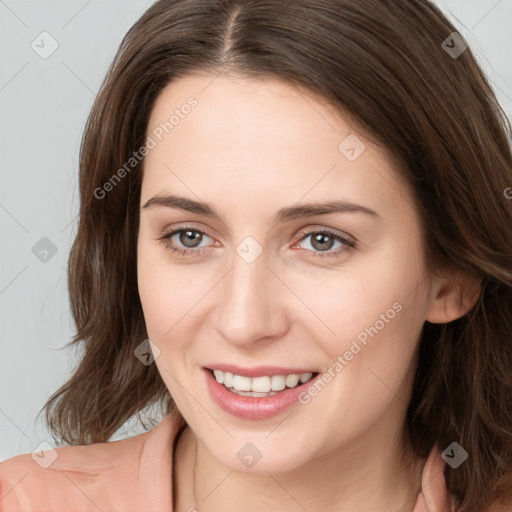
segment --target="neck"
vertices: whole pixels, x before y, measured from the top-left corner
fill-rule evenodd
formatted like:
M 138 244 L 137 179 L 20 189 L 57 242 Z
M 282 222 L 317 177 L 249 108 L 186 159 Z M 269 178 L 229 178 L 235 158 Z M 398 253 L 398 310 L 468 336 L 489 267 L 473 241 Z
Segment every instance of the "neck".
M 384 432 L 382 438 L 362 436 L 355 442 L 310 461 L 305 465 L 284 473 L 262 474 L 238 472 L 222 465 L 195 436 L 188 426 L 180 437 L 175 454 L 174 493 L 174 511 L 183 512 L 196 509 L 205 512 L 223 510 L 243 510 L 247 512 L 294 510 L 317 510 L 343 512 L 366 512 L 372 510 L 381 512 L 412 511 L 420 488 L 421 472 L 424 461 L 415 457 L 404 446 L 401 440 Z

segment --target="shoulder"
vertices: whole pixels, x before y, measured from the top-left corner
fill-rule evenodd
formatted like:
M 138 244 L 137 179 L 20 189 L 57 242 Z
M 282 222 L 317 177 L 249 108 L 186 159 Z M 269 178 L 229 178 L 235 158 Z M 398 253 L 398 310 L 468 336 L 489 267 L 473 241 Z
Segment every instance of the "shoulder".
M 169 496 L 169 480 L 172 467 L 173 440 L 185 422 L 176 414 L 166 415 L 151 431 L 118 441 L 80 446 L 67 446 L 40 452 L 18 455 L 0 463 L 0 512 L 33 511 L 74 511 L 79 512 L 104 510 L 109 512 L 135 510 L 167 510 Z M 143 508 L 139 502 L 141 495 L 145 497 Z
M 438 447 L 434 445 L 426 461 L 422 474 L 421 490 L 418 494 L 416 504 L 412 512 L 457 512 L 456 502 L 448 492 L 444 474 L 445 462 Z M 512 506 L 496 505 L 486 512 L 512 512 Z
M 434 446 L 430 452 L 423 469 L 421 481 L 421 490 L 418 494 L 416 504 L 413 512 L 451 512 L 456 510 L 447 488 L 444 474 L 445 462 L 437 446 Z

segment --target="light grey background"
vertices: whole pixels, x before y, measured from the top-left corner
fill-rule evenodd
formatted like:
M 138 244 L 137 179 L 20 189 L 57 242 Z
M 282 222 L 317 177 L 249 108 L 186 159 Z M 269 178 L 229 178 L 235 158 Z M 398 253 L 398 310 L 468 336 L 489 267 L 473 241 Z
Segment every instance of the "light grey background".
M 48 397 L 68 378 L 76 360 L 75 352 L 64 347 L 74 333 L 69 311 L 65 272 L 69 250 L 76 229 L 77 197 L 77 165 L 80 140 L 88 113 L 109 64 L 124 34 L 153 0 L 70 0 L 52 1 L 0 0 L 0 156 L 0 225 L 1 229 L 0 276 L 1 354 L 0 367 L 0 460 L 35 450 L 42 441 L 53 443 L 42 422 L 35 423 L 36 415 Z M 437 0 L 438 4 L 469 43 L 487 74 L 508 117 L 512 119 L 512 0 Z M 140 426 L 131 421 L 111 439 L 126 437 L 142 431 Z M 48 58 L 43 58 L 31 47 L 32 41 L 40 53 L 48 52 L 57 43 L 58 47 Z M 43 237 L 48 238 L 58 251 L 46 253 Z

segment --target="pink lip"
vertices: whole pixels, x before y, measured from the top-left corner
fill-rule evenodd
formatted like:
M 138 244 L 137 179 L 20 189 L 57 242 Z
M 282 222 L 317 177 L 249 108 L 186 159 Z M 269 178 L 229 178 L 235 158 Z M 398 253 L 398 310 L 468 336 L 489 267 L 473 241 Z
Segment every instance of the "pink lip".
M 240 418 L 251 419 L 266 419 L 281 413 L 285 411 L 294 404 L 298 403 L 298 397 L 301 393 L 306 392 L 310 386 L 314 384 L 317 379 L 321 377 L 320 373 L 305 384 L 292 388 L 288 388 L 272 396 L 261 398 L 240 396 L 230 391 L 223 385 L 218 383 L 212 373 L 209 369 L 203 368 L 209 393 L 213 401 L 225 411 Z M 262 373 L 259 368 L 253 369 L 251 371 L 259 370 L 254 376 L 263 375 L 269 375 L 269 373 Z M 293 372 L 271 373 L 274 374 L 306 373 L 306 371 L 299 372 L 295 370 Z M 239 375 L 249 376 L 245 370 L 245 373 L 236 373 Z M 220 365 L 214 368 L 221 369 Z
M 261 366 L 249 368 L 245 367 L 239 367 L 232 365 L 220 363 L 213 363 L 204 366 L 207 368 L 220 370 L 224 372 L 229 372 L 235 375 L 250 377 L 281 375 L 285 375 L 309 373 L 315 373 L 315 370 L 308 369 L 279 367 L 273 366 Z

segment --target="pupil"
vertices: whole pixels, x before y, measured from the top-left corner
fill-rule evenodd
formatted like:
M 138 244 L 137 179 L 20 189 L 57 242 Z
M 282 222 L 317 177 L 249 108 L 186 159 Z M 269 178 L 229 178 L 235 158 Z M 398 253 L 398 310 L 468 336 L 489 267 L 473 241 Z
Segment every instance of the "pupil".
M 180 235 L 180 242 L 184 244 L 185 246 L 190 247 L 195 247 L 199 244 L 201 236 L 200 234 L 194 231 L 188 230 L 183 232 Z M 192 241 L 192 245 L 188 245 L 190 241 Z M 193 243 L 195 239 L 196 243 Z
M 332 239 L 330 239 L 329 235 L 328 235 L 320 233 L 313 238 L 313 246 L 318 249 L 325 250 L 325 249 L 329 249 L 332 244 Z M 315 244 L 320 243 L 320 247 L 319 247 Z M 326 243 L 327 243 L 328 247 L 324 247 Z M 324 242 L 327 238 L 328 242 Z

